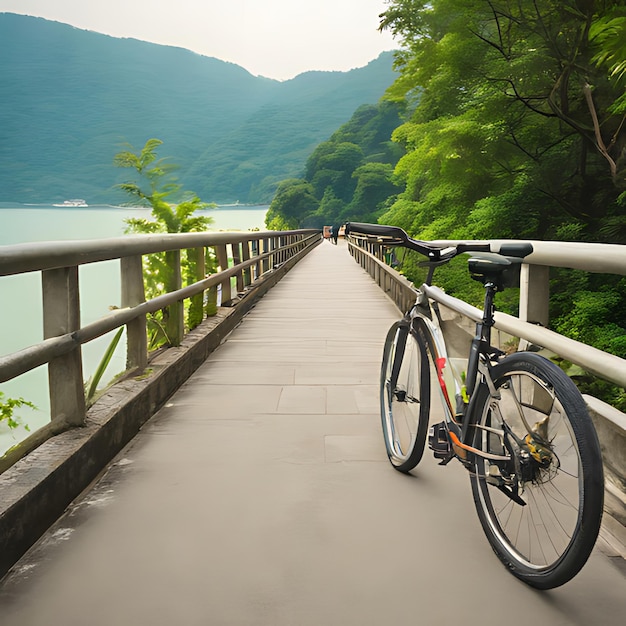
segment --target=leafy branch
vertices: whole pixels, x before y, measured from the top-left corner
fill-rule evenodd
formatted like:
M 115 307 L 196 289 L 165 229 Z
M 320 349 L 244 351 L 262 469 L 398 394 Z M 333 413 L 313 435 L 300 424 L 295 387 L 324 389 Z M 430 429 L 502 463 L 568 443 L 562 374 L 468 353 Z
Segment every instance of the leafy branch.
M 27 424 L 24 423 L 20 417 L 15 415 L 15 410 L 19 408 L 27 407 L 36 411 L 37 407 L 33 403 L 28 401 L 21 397 L 17 398 L 13 398 L 5 397 L 4 392 L 0 391 L 0 423 L 6 423 L 10 429 L 15 429 L 22 425 L 28 432 L 30 429 Z
M 173 176 L 175 166 L 158 157 L 156 152 L 163 142 L 154 138 L 148 140 L 139 152 L 134 152 L 132 147 L 115 155 L 114 164 L 118 167 L 134 170 L 135 179 L 116 186 L 131 197 L 132 204 L 151 207 L 151 219 L 133 218 L 126 220 L 126 233 L 178 233 L 203 232 L 213 221 L 211 217 L 195 215 L 197 211 L 216 206 L 204 202 L 194 193 L 182 191 Z M 168 253 L 157 253 L 145 256 L 143 260 L 146 296 L 151 299 L 170 289 L 172 273 Z M 170 342 L 166 330 L 170 309 L 166 308 L 150 315 L 148 321 L 149 345 L 152 350 Z M 201 265 L 197 253 L 192 250 L 185 250 L 182 255 L 181 263 L 184 270 L 183 283 L 187 285 L 197 281 L 198 269 Z M 197 294 L 187 304 L 187 327 L 191 329 L 199 324 L 203 316 L 202 294 Z M 213 271 L 217 265 L 212 251 L 205 250 L 204 265 L 207 271 Z

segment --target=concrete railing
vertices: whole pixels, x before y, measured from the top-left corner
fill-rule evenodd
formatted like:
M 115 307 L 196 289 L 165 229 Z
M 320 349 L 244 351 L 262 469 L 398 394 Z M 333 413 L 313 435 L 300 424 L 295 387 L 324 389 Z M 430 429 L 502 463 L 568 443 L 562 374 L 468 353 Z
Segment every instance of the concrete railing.
M 626 275 L 626 246 L 618 245 L 532 241 L 534 252 L 525 258 L 521 269 L 519 318 L 497 311 L 495 325 L 498 331 L 520 339 L 520 350 L 530 345 L 539 346 L 581 367 L 592 374 L 622 388 L 626 388 L 626 360 L 563 336 L 548 329 L 549 285 L 549 267 L 560 267 L 592 272 Z M 607 477 L 607 509 L 626 525 L 626 415 L 596 398 L 584 396 L 600 437 Z M 416 290 L 412 283 L 388 264 L 391 248 L 371 237 L 349 236 L 349 250 L 353 257 L 374 279 L 404 314 L 415 301 Z M 455 324 L 464 328 L 468 335 L 468 341 L 473 335 L 474 323 L 482 318 L 481 310 L 447 294 L 433 285 L 428 290 L 428 296 L 447 309 Z M 442 241 L 431 242 L 443 245 L 453 245 L 461 241 Z M 489 243 L 502 243 L 506 240 L 490 240 Z
M 51 421 L 31 435 L 0 461 L 0 472 L 51 436 L 73 426 L 83 426 L 86 413 L 81 346 L 122 326 L 127 328 L 127 370 L 143 370 L 148 363 L 146 320 L 148 314 L 167 308 L 169 323 L 167 335 L 171 346 L 179 346 L 184 339 L 183 308 L 186 299 L 219 287 L 222 306 L 236 306 L 236 302 L 250 294 L 277 268 L 295 262 L 322 240 L 318 230 L 295 231 L 198 233 L 151 235 L 135 235 L 109 239 L 21 244 L 0 247 L 0 277 L 31 272 L 41 273 L 44 340 L 14 353 L 0 356 L 0 384 L 47 363 Z M 119 259 L 121 283 L 121 307 L 95 322 L 80 326 L 79 269 L 82 265 Z M 144 255 L 166 251 L 173 276 L 173 290 L 145 302 L 142 260 Z M 197 282 L 183 288 L 181 274 L 181 250 L 197 249 Z M 208 249 L 212 249 L 220 270 L 207 277 L 204 261 Z

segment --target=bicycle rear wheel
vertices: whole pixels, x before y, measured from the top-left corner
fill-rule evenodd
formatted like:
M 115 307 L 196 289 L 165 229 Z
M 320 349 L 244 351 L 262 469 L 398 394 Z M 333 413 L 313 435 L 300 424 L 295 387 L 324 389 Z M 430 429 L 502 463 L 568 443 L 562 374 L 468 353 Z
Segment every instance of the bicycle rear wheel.
M 571 380 L 553 363 L 533 353 L 517 353 L 506 358 L 492 370 L 492 379 L 500 397 L 492 397 L 485 383 L 479 387 L 475 413 L 478 417 L 473 445 L 485 453 L 511 456 L 511 461 L 489 460 L 476 456 L 475 472 L 470 481 L 479 518 L 488 539 L 498 557 L 513 574 L 530 585 L 543 590 L 560 586 L 576 575 L 588 559 L 598 535 L 602 515 L 604 486 L 601 453 L 596 433 L 581 395 Z
M 387 453 L 391 464 L 399 471 L 407 473 L 418 464 L 423 454 L 428 428 L 430 401 L 430 377 L 426 349 L 420 339 L 410 332 L 409 325 L 405 322 L 401 321 L 394 324 L 389 331 L 385 343 L 381 370 L 380 391 L 381 419 Z

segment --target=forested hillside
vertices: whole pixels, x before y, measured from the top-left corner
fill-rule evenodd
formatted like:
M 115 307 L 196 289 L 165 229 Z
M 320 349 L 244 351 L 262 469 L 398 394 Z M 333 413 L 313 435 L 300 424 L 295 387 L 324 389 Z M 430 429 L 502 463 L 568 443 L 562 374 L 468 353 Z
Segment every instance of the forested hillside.
M 359 105 L 376 102 L 395 78 L 391 53 L 386 53 L 365 67 L 346 72 L 310 72 L 284 82 L 253 76 L 243 68 L 182 49 L 127 39 L 119 39 L 38 18 L 0 13 L 0 85 L 0 201 L 47 202 L 82 196 L 90 202 L 115 202 L 120 198 L 112 188 L 122 175 L 112 167 L 113 155 L 127 143 L 140 150 L 148 138 L 156 137 L 164 142 L 160 155 L 179 165 L 180 184 L 209 202 L 270 202 L 277 180 L 301 174 L 305 161 L 315 146 L 345 122 Z
M 591 2 L 544 0 L 391 0 L 381 22 L 402 43 L 396 66 L 400 75 L 385 97 L 407 109 L 407 115 L 389 136 L 405 151 L 388 180 L 402 187 L 376 206 L 387 208 L 380 214 L 349 201 L 350 211 L 339 210 L 339 216 L 378 217 L 379 222 L 398 225 L 421 239 L 460 238 L 517 238 L 626 243 L 626 8 L 622 1 Z M 553 272 L 552 324 L 557 331 L 626 358 L 626 279 L 617 276 L 595 275 L 562 270 Z M 292 223 L 307 221 L 322 204 L 323 176 L 310 172 L 323 143 L 308 161 L 306 185 L 298 184 L 312 196 L 303 215 L 296 210 Z M 448 291 L 472 299 L 465 267 L 453 268 L 439 274 Z M 344 203 L 354 189 L 353 164 L 346 166 L 344 179 L 335 173 L 325 188 Z M 270 218 L 289 217 L 294 208 L 286 193 L 299 181 L 284 181 L 274 201 Z M 605 392 L 614 404 L 626 408 L 624 389 Z M 597 385 L 578 372 L 583 383 Z
M 267 227 L 281 229 L 303 227 L 316 227 L 354 220 L 375 222 L 401 189 L 393 180 L 393 169 L 404 150 L 391 141 L 391 133 L 400 124 L 402 107 L 395 103 L 381 102 L 376 105 L 365 105 L 359 108 L 348 122 L 337 130 L 328 140 L 319 144 L 308 159 L 303 177 L 290 179 L 281 182 L 266 217 Z

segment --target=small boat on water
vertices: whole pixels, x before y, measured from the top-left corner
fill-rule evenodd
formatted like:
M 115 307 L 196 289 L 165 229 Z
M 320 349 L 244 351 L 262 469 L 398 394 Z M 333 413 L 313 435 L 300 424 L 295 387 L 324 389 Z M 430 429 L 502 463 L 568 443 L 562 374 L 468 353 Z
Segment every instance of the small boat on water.
M 84 199 L 69 199 L 71 200 L 66 200 L 62 203 L 57 204 L 53 204 L 54 207 L 69 208 L 75 207 L 78 208 L 84 208 L 89 206 Z

